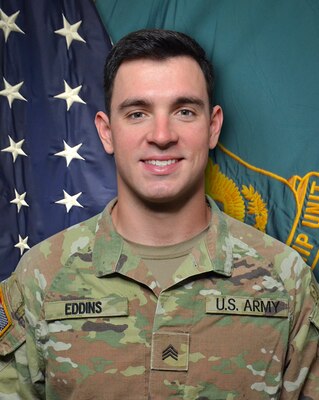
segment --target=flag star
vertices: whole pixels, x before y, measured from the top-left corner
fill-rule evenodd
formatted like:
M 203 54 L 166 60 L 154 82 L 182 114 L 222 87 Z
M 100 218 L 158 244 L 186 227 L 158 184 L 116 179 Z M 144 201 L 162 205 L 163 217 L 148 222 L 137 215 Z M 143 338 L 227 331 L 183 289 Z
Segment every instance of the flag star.
M 63 28 L 55 31 L 55 33 L 65 37 L 66 38 L 67 48 L 69 49 L 70 46 L 73 40 L 81 41 L 82 42 L 86 43 L 86 41 L 81 37 L 77 31 L 79 28 L 82 22 L 81 20 L 76 23 L 72 25 L 68 22 L 64 15 L 62 13 L 63 19 Z
M 28 238 L 28 236 L 27 236 L 23 239 L 19 234 L 19 242 L 13 246 L 20 249 L 20 255 L 22 255 L 24 251 L 30 249 L 29 245 L 27 244 Z
M 18 11 L 10 16 L 6 15 L 0 8 L 0 29 L 2 29 L 4 33 L 5 41 L 6 43 L 11 31 L 22 33 L 24 34 L 24 33 L 15 23 L 15 21 L 20 11 Z
M 63 139 L 64 145 L 64 150 L 53 155 L 58 156 L 65 157 L 67 166 L 68 167 L 70 163 L 73 159 L 76 159 L 85 160 L 82 156 L 78 154 L 78 151 L 79 149 L 82 145 L 82 143 L 79 144 L 73 147 L 70 147 Z
M 27 154 L 22 150 L 22 146 L 24 142 L 24 139 L 18 142 L 16 142 L 8 135 L 10 143 L 10 146 L 6 148 L 1 150 L 3 152 L 8 152 L 12 153 L 13 161 L 14 163 L 19 155 L 27 156 Z
M 65 91 L 65 92 L 59 94 L 53 97 L 56 98 L 66 100 L 67 106 L 67 110 L 69 110 L 73 103 L 74 102 L 78 102 L 84 104 L 86 104 L 78 95 L 82 87 L 82 85 L 72 89 L 67 83 L 68 82 L 64 81 Z
M 54 203 L 65 205 L 66 206 L 67 214 L 73 206 L 82 207 L 83 209 L 83 206 L 77 201 L 78 197 L 83 193 L 81 192 L 80 192 L 72 196 L 68 194 L 64 189 L 63 191 L 64 195 L 64 199 L 59 200 Z
M 22 206 L 29 206 L 25 200 L 26 192 L 20 195 L 17 191 L 15 188 L 15 198 L 9 202 L 17 205 L 18 212 L 18 214 Z
M 18 99 L 21 100 L 27 101 L 19 92 L 19 90 L 23 84 L 24 83 L 23 81 L 13 86 L 11 85 L 3 78 L 5 88 L 3 89 L 5 90 L 0 91 L 0 95 L 8 97 L 7 98 L 9 103 L 10 109 L 14 100 Z

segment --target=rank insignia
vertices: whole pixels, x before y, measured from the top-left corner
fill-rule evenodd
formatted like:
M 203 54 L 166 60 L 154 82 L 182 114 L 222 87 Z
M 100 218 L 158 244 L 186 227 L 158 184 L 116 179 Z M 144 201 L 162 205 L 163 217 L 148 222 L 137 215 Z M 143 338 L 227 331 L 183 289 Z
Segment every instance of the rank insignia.
M 183 332 L 154 332 L 152 336 L 151 363 L 151 369 L 154 370 L 179 371 L 188 371 L 189 363 L 189 358 L 190 334 Z
M 178 359 L 178 351 L 171 345 L 169 345 L 162 353 L 162 360 L 164 360 L 169 357 L 170 357 L 177 361 Z
M 3 292 L 1 286 L 0 289 L 0 337 L 9 329 L 12 324 L 12 321 L 7 307 L 5 303 Z

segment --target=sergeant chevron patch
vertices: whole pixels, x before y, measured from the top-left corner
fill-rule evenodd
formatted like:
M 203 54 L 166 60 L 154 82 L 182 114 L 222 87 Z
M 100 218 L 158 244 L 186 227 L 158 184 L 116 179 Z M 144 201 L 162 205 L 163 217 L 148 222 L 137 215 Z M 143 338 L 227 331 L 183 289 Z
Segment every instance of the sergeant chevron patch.
M 178 359 L 178 351 L 171 345 L 169 345 L 162 353 L 162 360 L 164 361 L 166 358 L 171 357 L 175 360 L 177 361 Z
M 0 337 L 7 331 L 12 324 L 12 321 L 6 305 L 5 302 L 2 289 L 0 286 Z
M 151 365 L 151 370 L 183 371 L 188 371 L 190 337 L 189 333 L 171 332 L 155 332 L 152 336 Z

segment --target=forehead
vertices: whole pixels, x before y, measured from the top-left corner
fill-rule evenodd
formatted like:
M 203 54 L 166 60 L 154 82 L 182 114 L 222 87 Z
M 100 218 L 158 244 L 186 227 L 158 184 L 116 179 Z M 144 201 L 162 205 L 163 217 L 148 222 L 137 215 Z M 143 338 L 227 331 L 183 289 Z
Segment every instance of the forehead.
M 113 99 L 120 95 L 135 96 L 146 94 L 166 94 L 176 92 L 188 92 L 181 94 L 198 95 L 196 96 L 208 97 L 206 85 L 205 77 L 198 63 L 193 58 L 186 56 L 170 57 L 164 60 L 142 59 L 126 61 L 121 64 L 114 79 L 113 94 Z

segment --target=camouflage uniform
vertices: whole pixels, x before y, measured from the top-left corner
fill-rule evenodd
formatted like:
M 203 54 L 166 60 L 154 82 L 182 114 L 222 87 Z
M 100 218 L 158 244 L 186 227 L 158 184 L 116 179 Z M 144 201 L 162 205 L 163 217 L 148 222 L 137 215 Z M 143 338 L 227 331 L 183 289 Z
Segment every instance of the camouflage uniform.
M 3 286 L 3 304 L 8 306 L 13 323 L 1 338 L 0 399 L 152 399 L 276 400 L 319 399 L 318 364 L 317 356 L 319 319 L 318 303 L 318 290 L 311 273 L 296 252 L 264 234 L 225 215 L 211 201 L 212 219 L 208 233 L 192 251 L 175 273 L 169 286 L 162 291 L 146 266 L 136 254 L 123 253 L 123 240 L 115 231 L 110 218 L 111 203 L 103 213 L 52 237 L 31 249 L 23 258 L 16 272 Z

